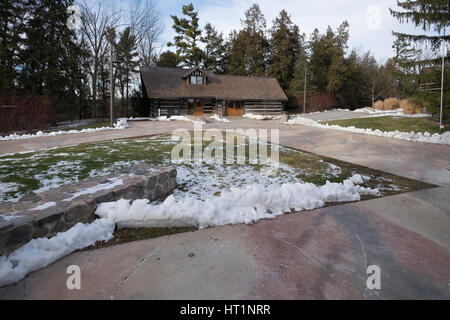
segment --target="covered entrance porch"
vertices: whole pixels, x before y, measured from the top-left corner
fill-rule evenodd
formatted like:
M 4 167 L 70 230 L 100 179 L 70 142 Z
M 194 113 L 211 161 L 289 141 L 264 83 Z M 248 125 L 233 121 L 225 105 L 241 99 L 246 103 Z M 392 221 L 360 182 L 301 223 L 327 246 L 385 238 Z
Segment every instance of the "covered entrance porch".
M 244 114 L 244 102 L 242 101 L 226 101 L 225 106 L 225 115 L 228 116 L 243 116 Z

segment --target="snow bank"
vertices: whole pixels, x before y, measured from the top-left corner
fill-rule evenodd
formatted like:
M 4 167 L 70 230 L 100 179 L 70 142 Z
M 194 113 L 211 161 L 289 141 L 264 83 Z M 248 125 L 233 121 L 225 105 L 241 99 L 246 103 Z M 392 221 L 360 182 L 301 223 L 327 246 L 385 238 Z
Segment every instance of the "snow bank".
M 0 256 L 0 286 L 3 286 L 15 283 L 23 279 L 29 273 L 45 267 L 65 256 L 77 250 L 93 245 L 98 241 L 105 241 L 112 238 L 115 226 L 114 222 L 108 219 L 99 219 L 90 224 L 85 224 L 79 223 L 69 230 L 58 234 L 54 237 L 49 239 L 45 238 L 35 239 L 13 252 L 8 257 L 4 256 Z
M 155 118 L 145 117 L 131 117 L 129 118 L 125 118 L 125 120 L 130 121 L 155 121 Z
M 379 110 L 372 108 L 364 107 L 366 108 L 362 108 L 354 110 L 353 112 L 357 113 L 361 113 L 378 114 L 383 114 L 396 113 L 401 111 L 401 109 L 389 110 Z
M 232 122 L 229 119 L 223 118 L 218 115 L 214 115 L 212 116 L 211 117 L 211 118 L 217 121 L 227 123 Z
M 55 131 L 46 133 L 39 131 L 35 134 L 26 134 L 20 135 L 16 134 L 12 134 L 8 136 L 0 137 L 0 141 L 18 140 L 25 139 L 50 136 L 55 136 L 71 134 L 82 133 L 90 133 L 109 130 L 119 130 L 124 129 L 128 127 L 127 120 L 125 119 L 120 119 L 111 127 L 89 128 L 79 130 Z
M 248 113 L 243 115 L 244 118 L 247 118 L 259 120 L 277 120 L 281 119 L 281 116 L 263 115 L 258 115 L 250 113 Z
M 283 184 L 279 189 L 269 190 L 260 184 L 253 185 L 242 188 L 233 188 L 229 191 L 225 191 L 218 197 L 212 197 L 203 201 L 190 197 L 186 197 L 177 201 L 173 195 L 169 196 L 163 203 L 155 204 L 143 199 L 132 202 L 124 199 L 114 202 L 100 204 L 96 212 L 98 216 L 129 226 L 165 227 L 174 226 L 196 226 L 202 228 L 232 224 L 251 223 L 264 219 L 272 219 L 292 210 L 298 211 L 322 207 L 327 202 L 359 201 L 362 194 L 379 195 L 379 190 L 358 186 L 363 183 L 363 178 L 359 175 L 355 175 L 341 183 L 332 183 L 328 182 L 322 186 L 318 187 L 311 183 L 293 183 Z
M 166 116 L 161 116 L 156 118 L 157 121 L 190 121 L 192 120 L 184 116 L 170 116 L 170 118 L 169 118 Z
M 134 117 L 126 118 L 121 118 L 122 120 L 131 121 L 186 121 L 199 122 L 201 121 L 193 120 L 185 116 L 181 116 L 173 115 L 169 117 L 165 116 L 160 116 L 155 118 L 147 117 L 140 117 L 132 118 Z M 207 123 L 203 122 L 201 123 L 205 124 Z
M 166 116 L 161 116 L 156 118 L 156 121 L 190 121 L 194 123 L 199 122 L 203 123 L 201 124 L 206 124 L 206 122 L 202 121 L 194 120 L 187 118 L 189 117 L 183 116 L 170 116 L 170 118 L 169 118 Z
M 293 125 L 297 124 L 320 128 L 331 129 L 371 135 L 390 138 L 416 142 L 420 142 L 450 145 L 450 132 L 446 132 L 442 134 L 438 134 L 436 133 L 432 135 L 428 132 L 423 133 L 418 131 L 418 133 L 411 131 L 411 132 L 389 131 L 388 132 L 377 129 L 374 130 L 369 128 L 367 129 L 357 128 L 353 126 L 345 127 L 337 125 L 320 124 L 319 122 L 309 119 L 300 117 L 296 117 L 288 121 L 287 124 Z
M 400 108 L 393 110 L 379 110 L 371 108 L 362 108 L 354 110 L 353 112 L 358 113 L 363 113 L 372 115 L 372 117 L 383 116 L 387 116 L 406 117 L 430 117 L 433 115 L 431 114 L 424 113 L 416 114 L 405 114 L 401 108 Z

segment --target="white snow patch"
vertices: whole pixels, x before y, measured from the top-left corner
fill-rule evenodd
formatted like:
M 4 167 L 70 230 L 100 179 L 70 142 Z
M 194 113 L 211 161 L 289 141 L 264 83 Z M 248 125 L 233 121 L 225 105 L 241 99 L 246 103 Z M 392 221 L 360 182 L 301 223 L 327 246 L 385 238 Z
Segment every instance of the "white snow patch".
M 415 114 L 405 114 L 401 108 L 396 109 L 392 110 L 380 110 L 369 108 L 361 108 L 353 111 L 353 112 L 358 113 L 362 113 L 371 114 L 371 116 L 363 117 L 362 118 L 374 117 L 383 116 L 405 117 L 413 118 L 418 117 L 432 117 L 432 114 L 423 113 Z
M 155 121 L 155 118 L 145 117 L 131 117 L 126 119 L 128 121 Z
M 48 202 L 46 203 L 45 203 L 39 206 L 32 209 L 29 210 L 36 211 L 42 210 L 55 206 L 56 204 L 56 202 Z
M 373 108 L 363 107 L 365 108 L 360 108 L 353 111 L 353 112 L 358 113 L 378 114 L 383 114 L 396 113 L 402 111 L 400 108 L 392 110 L 378 110 Z
M 25 139 L 50 136 L 55 136 L 71 134 L 84 133 L 90 133 L 109 130 L 119 130 L 127 128 L 128 126 L 126 119 L 119 119 L 114 125 L 113 127 L 89 128 L 78 130 L 56 131 L 46 133 L 39 131 L 35 134 L 24 134 L 22 135 L 12 134 L 8 136 L 0 137 L 0 141 L 18 140 Z
M 106 219 L 99 219 L 89 224 L 85 224 L 79 223 L 67 231 L 58 234 L 52 238 L 40 238 L 32 240 L 9 255 L 0 257 L 0 287 L 19 282 L 29 273 L 45 267 L 65 256 L 77 250 L 93 245 L 98 241 L 106 241 L 112 239 L 115 224 L 112 220 Z
M 112 181 L 109 183 L 100 184 L 77 192 L 73 194 L 74 195 L 70 198 L 62 200 L 64 201 L 70 201 L 80 196 L 85 195 L 92 194 L 102 190 L 108 190 L 120 185 L 123 185 L 123 180 L 119 178 L 115 178 L 110 180 Z
M 170 118 L 169 118 L 166 116 L 161 116 L 155 119 L 158 121 L 190 121 L 194 123 L 199 122 L 203 124 L 206 124 L 206 122 L 202 121 L 194 120 L 187 118 L 189 117 L 183 116 L 170 116 Z
M 219 115 L 215 115 L 211 116 L 211 118 L 219 122 L 222 122 L 227 123 L 232 122 L 229 119 L 220 117 Z
M 397 130 L 395 131 L 382 131 L 378 129 L 373 130 L 369 128 L 367 129 L 357 128 L 353 126 L 345 127 L 337 125 L 320 124 L 320 123 L 314 120 L 309 119 L 300 117 L 296 117 L 288 121 L 287 124 L 293 125 L 297 124 L 320 128 L 331 129 L 371 135 L 390 138 L 416 142 L 420 142 L 450 145 L 450 132 L 446 132 L 442 134 L 438 134 L 436 133 L 432 135 L 428 132 L 401 132 Z
M 11 182 L 7 182 L 9 183 L 0 183 L 0 193 L 15 192 L 18 190 L 19 185 L 17 183 Z
M 358 186 L 363 183 L 362 177 L 357 174 L 341 183 L 332 183 L 328 182 L 324 185 L 319 187 L 311 183 L 288 183 L 275 190 L 268 190 L 263 184 L 257 184 L 241 188 L 233 188 L 228 191 L 224 191 L 219 197 L 209 198 L 204 201 L 192 197 L 188 197 L 178 200 L 171 194 L 163 203 L 152 203 L 144 199 L 132 202 L 124 199 L 115 202 L 101 203 L 97 209 L 96 214 L 127 226 L 148 226 L 157 227 L 180 226 L 197 226 L 201 228 L 231 224 L 252 223 L 264 219 L 272 219 L 292 210 L 298 211 L 322 207 L 327 202 L 359 201 L 362 194 L 379 195 L 379 190 Z
M 263 115 L 248 113 L 247 113 L 242 116 L 245 118 L 247 118 L 259 120 L 277 120 L 281 119 L 281 116 Z

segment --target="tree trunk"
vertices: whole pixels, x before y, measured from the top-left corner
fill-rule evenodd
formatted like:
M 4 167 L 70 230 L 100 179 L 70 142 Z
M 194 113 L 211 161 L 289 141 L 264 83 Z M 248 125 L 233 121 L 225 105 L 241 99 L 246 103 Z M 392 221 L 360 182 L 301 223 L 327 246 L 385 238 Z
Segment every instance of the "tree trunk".
M 372 83 L 371 93 L 372 107 L 374 107 L 374 102 L 375 104 L 374 97 L 374 84 Z
M 126 113 L 125 117 L 127 117 L 128 119 L 129 114 L 128 116 L 129 110 L 129 80 L 127 76 L 126 89 Z
M 94 73 L 92 77 L 92 105 L 91 114 L 91 118 L 94 119 L 96 118 L 97 100 L 97 73 L 95 70 Z

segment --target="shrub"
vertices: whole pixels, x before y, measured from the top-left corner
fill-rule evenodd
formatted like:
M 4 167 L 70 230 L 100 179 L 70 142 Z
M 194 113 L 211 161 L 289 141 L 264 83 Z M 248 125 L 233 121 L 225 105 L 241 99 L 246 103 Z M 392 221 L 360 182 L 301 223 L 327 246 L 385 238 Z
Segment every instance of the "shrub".
M 415 99 L 404 99 L 400 101 L 400 106 L 405 114 L 414 114 L 421 113 L 423 108 L 423 104 L 419 101 Z
M 308 113 L 320 111 L 328 110 L 332 109 L 336 107 L 336 100 L 330 94 L 324 93 L 316 93 L 309 95 L 307 95 L 306 100 L 306 112 Z M 303 111 L 303 93 L 291 98 L 289 105 L 294 110 L 299 110 Z
M 384 110 L 384 102 L 380 100 L 379 100 L 375 102 L 373 106 L 374 109 L 379 110 Z
M 19 130 L 26 130 L 45 129 L 51 124 L 56 124 L 55 111 L 55 107 L 46 97 L 34 95 L 31 95 L 19 97 L 13 94 L 8 98 L 2 100 L 3 105 L 0 105 L 0 132 L 4 134 Z
M 384 100 L 384 109 L 382 110 L 394 110 L 400 107 L 400 100 L 396 98 L 389 98 Z

